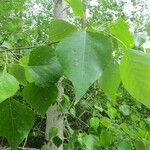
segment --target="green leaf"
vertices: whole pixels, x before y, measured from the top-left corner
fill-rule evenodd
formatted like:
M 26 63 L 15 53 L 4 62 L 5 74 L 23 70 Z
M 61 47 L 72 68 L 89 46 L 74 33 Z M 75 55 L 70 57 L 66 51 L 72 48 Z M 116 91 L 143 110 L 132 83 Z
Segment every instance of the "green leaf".
M 82 17 L 84 16 L 84 6 L 81 0 L 65 0 L 68 4 L 69 2 L 69 4 L 73 10 L 75 14 L 76 15 Z
M 58 136 L 57 136 L 52 139 L 52 140 L 56 147 L 59 148 L 60 147 L 62 143 L 62 139 Z
M 73 25 L 65 21 L 61 20 L 53 20 L 51 23 L 49 29 L 50 27 L 49 31 L 50 30 L 49 32 L 49 36 L 52 41 L 56 41 L 56 42 L 61 40 L 68 35 L 73 32 L 77 30 L 76 26 Z
M 100 121 L 100 122 L 104 127 L 109 128 L 112 126 L 111 122 L 108 118 L 104 117 L 105 118 L 101 118 Z
M 115 35 L 116 37 L 117 38 L 125 44 L 127 48 L 132 48 L 134 45 L 134 39 L 132 35 L 129 30 L 128 24 L 121 18 L 119 19 L 113 24 L 112 25 L 110 28 L 111 33 Z
M 28 67 L 29 60 L 29 56 L 23 56 L 19 61 L 19 66 L 20 64 L 23 68 L 24 66 L 26 80 L 30 83 L 33 82 L 32 76 L 31 75 L 29 71 L 29 65 Z
M 23 96 L 26 101 L 27 99 L 27 101 L 37 112 L 43 116 L 44 116 L 47 110 L 51 104 L 54 104 L 57 97 L 57 89 L 55 85 L 54 86 L 46 87 L 39 87 L 37 86 L 33 83 L 32 83 L 28 85 L 24 88 L 23 92 Z
M 124 56 L 121 62 L 120 67 L 121 78 L 124 86 L 130 94 L 140 102 L 150 108 L 150 54 L 145 53 L 138 51 L 133 50 L 129 50 Z
M 112 144 L 112 138 L 113 138 L 111 133 L 108 131 L 102 130 L 101 134 L 100 135 L 100 141 L 102 145 L 102 146 L 106 147 Z
M 136 149 L 137 150 L 150 150 L 150 143 L 148 141 L 144 140 L 140 139 L 142 140 L 136 140 L 134 144 Z
M 121 105 L 120 104 L 119 109 L 123 114 L 123 115 L 128 116 L 131 114 L 131 111 L 129 106 L 124 104 L 125 105 Z
M 5 72 L 1 72 L 0 75 L 0 103 L 4 101 L 6 99 L 12 96 L 16 93 L 19 88 L 19 84 L 17 80 L 11 75 L 7 73 L 4 71 Z
M 79 100 L 85 93 L 88 89 L 101 75 L 106 66 L 108 65 L 111 59 L 112 55 L 111 56 L 112 50 L 111 43 L 110 39 L 106 36 L 102 34 L 83 31 L 79 31 L 71 34 L 67 37 L 60 43 L 58 45 L 56 49 L 57 55 L 66 76 L 72 81 L 75 88 L 75 92 L 77 100 Z
M 34 123 L 34 115 L 32 111 L 27 107 L 14 100 L 7 100 L 2 103 L 0 103 L 0 123 L 0 136 L 6 137 L 8 141 L 11 146 L 12 150 L 16 150 L 18 146 L 28 134 Z
M 60 77 L 62 73 L 61 67 L 55 55 L 55 51 L 51 48 L 49 47 L 43 46 L 35 49 L 31 52 L 29 60 L 29 70 L 33 79 L 37 85 L 44 86 L 48 86 L 48 82 L 57 82 Z
M 119 125 L 121 126 L 120 127 L 126 134 L 131 135 L 132 135 L 132 134 L 131 130 L 127 124 L 123 123 Z
M 115 119 L 116 118 L 118 114 L 116 109 L 112 107 L 108 108 L 108 110 L 106 112 L 111 119 Z
M 109 65 L 104 71 L 102 75 L 99 80 L 99 85 L 108 97 L 109 98 L 112 100 L 115 100 L 116 99 L 116 95 L 115 95 L 120 83 L 120 75 L 119 66 L 117 62 L 111 62 Z
M 122 139 L 124 140 L 119 141 L 117 145 L 117 150 L 131 150 L 132 148 L 131 142 L 127 140 Z
M 97 130 L 97 129 L 99 126 L 100 121 L 98 117 L 94 117 L 89 120 L 90 128 L 93 128 L 96 132 Z
M 87 135 L 87 134 L 80 133 L 78 139 L 80 143 L 86 147 L 85 149 L 88 150 L 97 150 L 97 149 L 100 144 L 100 142 L 98 136 L 96 136 L 92 134 Z
M 58 129 L 55 127 L 54 127 L 50 129 L 49 134 L 49 139 L 50 139 L 57 136 L 58 132 Z
M 9 68 L 8 72 L 12 75 L 18 80 L 20 84 L 25 85 L 27 84 L 26 75 L 25 76 L 25 71 L 24 67 L 18 64 L 14 64 L 14 65 L 9 66 Z

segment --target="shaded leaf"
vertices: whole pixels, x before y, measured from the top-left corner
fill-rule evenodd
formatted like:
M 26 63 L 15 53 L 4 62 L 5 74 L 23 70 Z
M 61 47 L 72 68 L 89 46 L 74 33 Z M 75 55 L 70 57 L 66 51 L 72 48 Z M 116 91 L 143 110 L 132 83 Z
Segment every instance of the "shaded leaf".
M 59 148 L 61 146 L 62 142 L 61 138 L 58 136 L 57 136 L 52 139 L 52 140 L 56 147 Z
M 27 99 L 27 101 L 37 112 L 43 116 L 44 116 L 50 105 L 55 103 L 55 101 L 57 97 L 57 92 L 58 94 L 56 86 L 44 87 L 39 87 L 37 86 L 33 83 L 32 83 L 28 85 L 24 88 L 23 92 L 23 96 L 26 101 Z
M 120 83 L 120 75 L 119 66 L 117 62 L 111 62 L 109 65 L 104 71 L 102 75 L 99 80 L 99 85 L 108 97 L 113 100 L 116 98 L 116 95 L 115 95 Z
M 16 150 L 18 146 L 28 134 L 34 123 L 34 115 L 32 111 L 27 107 L 14 100 L 7 100 L 0 104 L 0 120 L 3 120 L 1 121 L 0 122 L 0 136 L 6 137 L 8 141 L 11 146 L 12 150 Z
M 19 82 L 20 84 L 25 85 L 27 84 L 26 75 L 25 76 L 25 71 L 24 67 L 18 64 L 14 64 L 14 65 L 9 66 L 9 73 L 15 77 Z

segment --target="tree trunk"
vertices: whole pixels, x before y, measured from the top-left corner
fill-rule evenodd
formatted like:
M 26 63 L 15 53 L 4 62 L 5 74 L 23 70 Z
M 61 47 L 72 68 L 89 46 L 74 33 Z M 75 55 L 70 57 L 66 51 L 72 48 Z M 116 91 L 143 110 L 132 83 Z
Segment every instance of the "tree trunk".
M 64 124 L 63 121 L 63 117 L 59 110 L 58 111 L 59 107 L 56 103 L 54 106 L 50 106 L 50 107 L 47 112 L 46 129 L 46 138 L 48 141 L 49 137 L 49 132 L 52 127 L 54 127 L 58 129 L 58 135 L 62 140 L 62 142 L 64 138 L 63 135 L 63 128 Z M 59 19 L 66 20 L 67 16 L 66 10 L 67 6 L 67 4 L 63 1 L 65 0 L 54 0 L 55 7 L 54 8 L 54 17 L 55 19 Z M 63 88 L 61 82 L 62 84 L 63 77 L 61 77 L 58 83 L 58 92 L 57 103 L 59 104 L 62 98 L 63 92 Z M 50 141 L 46 147 L 46 150 L 63 150 L 63 144 L 58 148 L 51 142 L 53 141 Z

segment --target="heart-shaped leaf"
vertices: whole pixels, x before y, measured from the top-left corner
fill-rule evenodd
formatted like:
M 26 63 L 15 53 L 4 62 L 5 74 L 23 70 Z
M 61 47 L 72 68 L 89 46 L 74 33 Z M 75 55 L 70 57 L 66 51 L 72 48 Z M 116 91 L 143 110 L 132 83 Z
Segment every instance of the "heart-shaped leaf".
M 102 73 L 104 69 L 109 63 L 111 59 L 112 48 L 110 38 L 104 35 L 104 34 L 88 32 L 84 31 L 78 31 L 80 32 L 75 32 L 71 34 L 67 37 L 60 43 L 58 45 L 56 49 L 57 55 L 60 62 L 62 66 L 64 72 L 67 77 L 73 82 L 75 89 L 76 96 L 78 100 L 82 97 L 91 85 L 93 83 L 99 78 Z

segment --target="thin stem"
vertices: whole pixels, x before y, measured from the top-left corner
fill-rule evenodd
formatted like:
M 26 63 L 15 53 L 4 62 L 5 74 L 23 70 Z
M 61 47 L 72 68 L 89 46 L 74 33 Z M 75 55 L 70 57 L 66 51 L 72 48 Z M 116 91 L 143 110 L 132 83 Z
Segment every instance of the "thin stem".
M 7 71 L 7 67 L 8 61 L 7 50 L 5 53 L 5 62 L 4 71 L 6 72 Z
M 24 149 L 22 150 L 25 150 L 25 146 L 27 142 L 28 138 L 29 137 L 26 137 L 22 148 Z
M 0 53 L 8 51 L 16 51 L 27 50 L 32 49 L 37 47 L 39 46 L 29 46 L 27 47 L 23 47 L 13 48 L 9 49 L 5 47 L 0 47 L 1 48 L 2 48 L 6 50 L 0 50 Z M 57 42 L 53 42 L 46 45 L 48 46 L 52 46 L 51 45 L 59 43 L 58 41 Z

